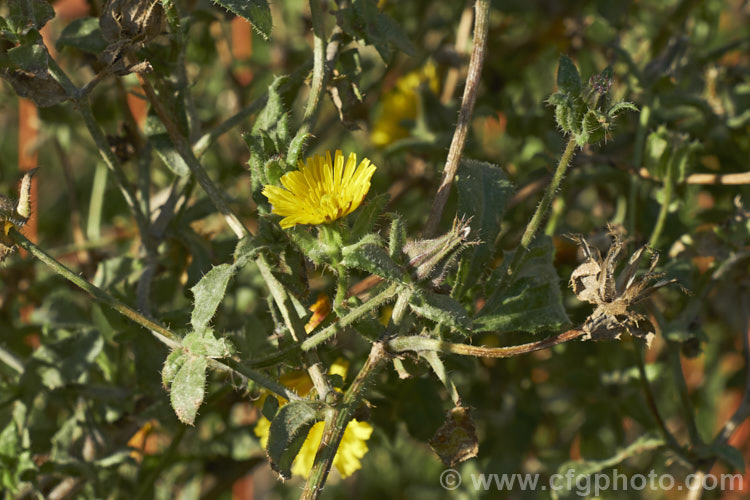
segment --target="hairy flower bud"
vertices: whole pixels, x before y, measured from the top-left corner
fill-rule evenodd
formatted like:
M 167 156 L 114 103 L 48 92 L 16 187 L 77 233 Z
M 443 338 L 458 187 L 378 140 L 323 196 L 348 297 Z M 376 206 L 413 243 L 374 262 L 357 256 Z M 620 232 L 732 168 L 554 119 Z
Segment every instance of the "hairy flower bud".
M 458 256 L 466 247 L 476 243 L 467 240 L 470 232 L 469 219 L 455 219 L 450 231 L 434 239 L 409 241 L 402 249 L 409 258 L 408 266 L 414 270 L 417 280 L 431 280 L 436 287 L 444 280 L 447 273 L 456 263 Z

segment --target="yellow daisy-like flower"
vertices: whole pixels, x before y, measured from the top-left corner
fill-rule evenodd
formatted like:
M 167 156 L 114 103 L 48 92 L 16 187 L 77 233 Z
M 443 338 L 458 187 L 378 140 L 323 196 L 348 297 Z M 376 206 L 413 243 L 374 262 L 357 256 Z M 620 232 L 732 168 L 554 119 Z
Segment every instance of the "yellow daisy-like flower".
M 299 162 L 298 170 L 287 173 L 281 177 L 282 187 L 266 185 L 262 191 L 272 205 L 272 212 L 284 217 L 280 222 L 281 228 L 288 228 L 298 224 L 320 224 L 333 221 L 349 214 L 359 207 L 370 188 L 370 180 L 376 168 L 366 157 L 357 166 L 357 156 L 352 152 L 345 161 L 342 152 L 337 150 L 333 161 L 329 151 L 324 157 L 320 155 L 307 159 L 307 163 Z
M 439 84 L 436 66 L 429 60 L 422 68 L 406 74 L 397 81 L 395 88 L 386 93 L 382 98 L 382 106 L 371 134 L 371 141 L 375 146 L 382 147 L 409 136 L 409 131 L 400 124 L 405 120 L 414 120 L 417 115 L 417 91 L 422 83 L 427 83 L 434 94 L 438 94 Z
M 333 465 L 345 479 L 361 468 L 361 460 L 368 451 L 367 441 L 373 432 L 373 427 L 369 423 L 351 420 L 346 428 L 333 461 Z M 311 471 L 324 429 L 324 421 L 313 424 L 301 448 L 292 465 L 291 474 L 307 478 Z M 281 377 L 282 384 L 294 390 L 302 396 L 307 395 L 314 385 L 305 371 L 287 374 Z M 260 440 L 261 446 L 265 448 L 267 444 L 271 422 L 262 416 L 256 425 L 254 432 Z M 344 360 L 338 358 L 329 369 L 329 374 L 345 377 L 349 364 Z M 279 403 L 283 406 L 287 401 L 282 398 Z M 261 398 L 258 402 L 261 406 L 265 398 Z

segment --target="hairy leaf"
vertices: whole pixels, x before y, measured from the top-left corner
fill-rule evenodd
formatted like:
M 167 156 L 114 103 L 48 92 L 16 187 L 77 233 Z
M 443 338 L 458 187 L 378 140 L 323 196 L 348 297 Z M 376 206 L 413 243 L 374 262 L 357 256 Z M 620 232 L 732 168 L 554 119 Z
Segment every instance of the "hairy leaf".
M 468 260 L 469 265 L 468 274 L 464 279 L 463 286 L 468 287 L 472 286 L 487 267 L 494 254 L 495 241 L 500 230 L 505 208 L 509 199 L 513 192 L 513 186 L 502 169 L 497 166 L 488 163 L 471 160 L 463 160 L 459 170 L 460 174 L 457 180 L 457 186 L 459 199 L 457 212 L 459 217 L 470 219 L 471 238 L 481 240 L 480 244 L 475 246 L 463 255 L 463 260 Z
M 272 31 L 272 18 L 270 8 L 266 0 L 214 0 L 217 4 L 234 13 L 248 20 L 256 32 L 266 39 L 269 39 Z
M 553 265 L 554 249 L 551 238 L 541 235 L 534 240 L 523 262 L 509 286 L 503 290 L 494 290 L 473 323 L 477 331 L 520 331 L 537 332 L 542 330 L 557 329 L 569 322 L 562 304 L 559 278 Z M 506 271 L 506 266 L 501 266 L 490 279 L 490 284 L 497 282 Z M 504 262 L 510 262 L 513 253 L 507 251 Z
M 286 479 L 291 478 L 291 466 L 307 436 L 308 431 L 314 423 L 323 419 L 320 411 L 324 405 L 305 401 L 293 401 L 280 408 L 270 425 L 268 442 L 266 451 L 272 467 L 280 476 Z
M 175 376 L 171 385 L 170 398 L 172 406 L 176 414 L 180 421 L 188 425 L 193 425 L 199 408 L 203 401 L 205 389 L 206 377 L 206 370 L 208 362 L 207 358 L 200 356 L 194 356 L 190 355 L 185 361 Z

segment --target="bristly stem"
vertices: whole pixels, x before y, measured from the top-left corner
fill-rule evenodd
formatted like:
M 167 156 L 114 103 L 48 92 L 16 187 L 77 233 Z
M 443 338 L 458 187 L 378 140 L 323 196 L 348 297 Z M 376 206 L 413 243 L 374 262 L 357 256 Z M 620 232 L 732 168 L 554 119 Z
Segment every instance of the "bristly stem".
M 11 228 L 9 234 L 17 244 L 50 268 L 50 269 L 124 316 L 148 330 L 161 342 L 171 349 L 177 349 L 182 348 L 180 337 L 169 329 L 145 316 L 121 302 L 103 290 L 90 283 L 58 261 L 28 239 L 14 228 Z M 230 358 L 210 360 L 213 367 L 225 370 L 229 370 L 254 381 L 263 387 L 289 400 L 296 400 L 301 399 L 295 393 L 267 376 Z
M 541 350 L 576 339 L 584 335 L 583 330 L 573 329 L 549 338 L 534 342 L 515 346 L 503 347 L 486 347 L 454 343 L 432 338 L 417 336 L 411 336 L 399 337 L 388 341 L 386 346 L 389 352 L 395 353 L 408 351 L 419 352 L 437 352 L 445 354 L 454 354 L 487 358 L 506 358 Z
M 452 184 L 457 172 L 467 137 L 472 114 L 478 90 L 486 49 L 488 35 L 490 0 L 477 0 L 475 7 L 475 20 L 473 47 L 460 112 L 443 173 L 442 180 L 435 197 L 433 204 L 424 232 L 426 238 L 432 237 L 436 234 L 451 188 Z
M 506 272 L 502 277 L 496 288 L 497 293 L 502 292 L 507 284 L 513 279 L 513 275 L 522 262 L 543 221 L 545 216 L 556 196 L 562 181 L 574 155 L 577 144 L 575 137 L 571 137 L 568 142 L 564 151 L 560 159 L 550 183 L 547 187 L 542 198 L 535 212 L 527 225 L 520 242 L 514 253 Z
M 297 345 L 306 340 L 306 334 L 304 326 L 287 291 L 272 273 L 271 267 L 262 253 L 255 261 L 263 278 L 267 285 L 282 315 L 285 324 L 292 336 Z M 304 353 L 307 370 L 320 399 L 324 400 L 333 389 L 323 368 L 316 351 L 311 350 Z
M 211 201 L 216 208 L 224 217 L 229 227 L 239 239 L 250 234 L 248 230 L 228 205 L 223 194 L 210 178 L 193 151 L 188 141 L 180 131 L 170 113 L 159 98 L 150 82 L 142 75 L 138 73 L 138 79 L 150 103 L 165 127 L 172 143 L 177 151 L 187 164 L 191 172 L 208 195 Z
M 299 133 L 302 134 L 309 133 L 312 129 L 316 120 L 320 104 L 325 88 L 327 77 L 326 52 L 326 39 L 323 7 L 320 0 L 310 0 L 309 3 L 312 21 L 314 39 L 313 58 L 313 70 L 311 88 Z
M 106 166 L 112 173 L 133 215 L 144 243 L 148 244 L 149 237 L 148 222 L 141 209 L 133 189 L 126 177 L 119 160 L 112 150 L 103 131 L 95 120 L 88 98 L 84 96 L 79 96 L 79 90 L 53 58 L 49 57 L 49 70 L 52 75 L 63 87 L 72 100 L 74 106 L 79 112 Z
M 378 342 L 373 344 L 369 356 L 364 365 L 342 399 L 340 406 L 334 409 L 328 416 L 311 472 L 308 478 L 301 496 L 301 500 L 311 500 L 319 498 L 337 452 L 342 438 L 349 423 L 352 419 L 362 397 L 362 393 L 367 383 L 380 369 L 389 356 L 383 343 Z

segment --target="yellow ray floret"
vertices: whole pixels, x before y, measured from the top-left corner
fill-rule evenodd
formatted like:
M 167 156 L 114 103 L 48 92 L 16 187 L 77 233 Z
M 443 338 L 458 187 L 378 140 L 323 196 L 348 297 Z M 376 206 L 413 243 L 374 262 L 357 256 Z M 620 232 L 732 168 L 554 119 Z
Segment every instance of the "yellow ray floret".
M 332 161 L 330 151 L 324 157 L 320 155 L 307 159 L 307 163 L 299 162 L 298 170 L 286 173 L 281 179 L 282 187 L 267 185 L 263 187 L 263 193 L 272 205 L 272 212 L 284 217 L 280 222 L 281 228 L 288 228 L 298 224 L 320 224 L 336 220 L 356 210 L 362 202 L 370 188 L 370 180 L 376 168 L 366 157 L 357 166 L 357 156 L 352 152 L 345 161 L 342 152 L 337 150 Z

